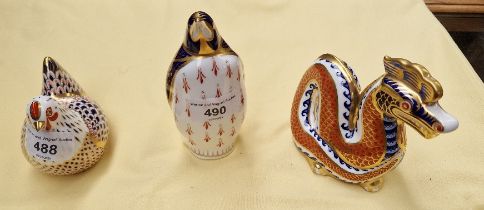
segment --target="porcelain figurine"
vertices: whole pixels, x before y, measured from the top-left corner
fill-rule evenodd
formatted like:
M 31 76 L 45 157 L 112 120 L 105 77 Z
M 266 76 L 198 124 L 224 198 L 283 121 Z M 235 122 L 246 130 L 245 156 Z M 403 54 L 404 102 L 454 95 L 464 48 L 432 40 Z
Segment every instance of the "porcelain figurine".
M 366 190 L 372 192 L 380 190 L 383 183 L 382 176 L 397 166 L 404 156 L 406 145 L 406 140 L 404 123 L 408 124 L 426 138 L 432 138 L 441 133 L 451 132 L 458 127 L 458 121 L 442 109 L 438 102 L 443 94 L 441 84 L 434 78 L 430 74 L 424 66 L 399 58 L 384 57 L 385 74 L 377 79 L 361 91 L 357 78 L 352 69 L 345 62 L 330 54 L 323 54 L 315 62 L 305 73 L 300 82 L 293 101 L 291 117 L 291 126 L 295 144 L 299 150 L 306 158 L 314 173 L 324 175 L 328 175 L 346 182 L 359 184 Z
M 184 143 L 196 157 L 203 159 L 217 159 L 228 155 L 232 150 L 244 119 L 246 107 L 246 98 L 243 67 L 238 55 L 232 50 L 218 32 L 211 17 L 204 12 L 199 11 L 192 14 L 189 19 L 185 39 L 174 59 L 167 75 L 166 88 L 169 103 L 174 113 L 177 128 L 186 138 Z
M 81 172 L 93 166 L 102 157 L 105 145 L 108 139 L 108 128 L 104 114 L 96 103 L 84 95 L 84 93 L 78 83 L 58 64 L 51 57 L 45 57 L 43 67 L 43 83 L 41 95 L 35 97 L 28 102 L 26 109 L 26 118 L 22 129 L 21 142 L 21 147 L 24 154 L 28 161 L 35 167 L 48 174 L 59 175 L 68 175 Z

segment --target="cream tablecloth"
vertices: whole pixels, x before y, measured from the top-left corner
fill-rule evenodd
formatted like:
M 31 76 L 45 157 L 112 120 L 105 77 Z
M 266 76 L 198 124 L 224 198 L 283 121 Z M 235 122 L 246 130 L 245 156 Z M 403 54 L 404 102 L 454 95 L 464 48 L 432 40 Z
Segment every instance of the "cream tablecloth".
M 290 1 L 286 0 L 208 1 L 12 1 L 2 0 L 0 4 L 0 117 L 1 144 L 0 149 L 0 208 L 47 209 L 314 209 L 352 208 L 363 209 L 484 209 L 484 102 L 483 84 L 448 34 L 420 0 L 382 1 Z M 289 120 L 292 97 L 301 76 L 314 59 L 326 52 L 332 53 L 352 64 L 364 86 L 384 72 L 382 62 L 383 56 L 403 57 L 426 66 L 443 85 L 445 94 L 440 104 L 460 120 L 461 126 L 456 132 L 440 136 L 433 140 L 425 140 L 412 129 L 408 129 L 408 152 L 399 167 L 385 176 L 385 186 L 379 193 L 368 193 L 358 186 L 342 183 L 331 178 L 313 175 L 292 142 Z M 213 17 L 222 35 L 241 57 L 245 65 L 248 100 L 248 113 L 235 151 L 226 158 L 214 161 L 202 161 L 193 157 L 183 145 L 165 96 L 164 88 L 166 72 L 174 55 L 183 39 L 187 19 L 191 13 L 203 9 Z M 87 93 L 101 105 L 110 120 L 111 136 L 104 158 L 91 170 L 74 176 L 56 177 L 42 174 L 32 168 L 24 158 L 20 149 L 20 131 L 27 101 L 41 91 L 42 58 L 48 55 L 59 61 L 83 87 Z

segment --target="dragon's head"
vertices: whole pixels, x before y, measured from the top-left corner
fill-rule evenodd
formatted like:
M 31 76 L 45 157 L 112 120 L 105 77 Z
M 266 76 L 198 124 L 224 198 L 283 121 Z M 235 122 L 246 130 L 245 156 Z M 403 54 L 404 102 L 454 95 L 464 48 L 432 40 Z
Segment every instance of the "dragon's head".
M 376 92 L 375 102 L 381 111 L 387 115 L 394 117 L 408 124 L 415 129 L 426 138 L 431 138 L 436 136 L 441 133 L 450 132 L 458 128 L 458 121 L 453 117 L 442 109 L 437 101 L 443 96 L 443 91 L 440 83 L 434 78 L 433 78 L 425 67 L 419 64 L 413 63 L 405 59 L 384 56 L 384 64 L 386 73 L 383 78 L 380 90 Z
M 188 23 L 186 34 L 186 38 L 184 44 L 188 51 L 193 53 L 202 55 L 206 54 L 210 54 L 217 50 L 219 43 L 219 35 L 215 26 L 213 19 L 206 13 L 201 11 L 197 11 L 190 16 Z

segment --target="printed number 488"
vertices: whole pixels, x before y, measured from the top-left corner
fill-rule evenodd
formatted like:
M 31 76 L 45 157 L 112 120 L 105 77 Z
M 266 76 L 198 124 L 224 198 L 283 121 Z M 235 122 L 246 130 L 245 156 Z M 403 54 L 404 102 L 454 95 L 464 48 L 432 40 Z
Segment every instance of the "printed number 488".
M 37 151 L 41 151 L 43 153 L 48 153 L 53 155 L 57 153 L 57 145 L 50 145 L 50 146 L 47 144 L 41 144 L 38 142 L 37 141 L 34 145 L 34 147 Z
M 224 114 L 226 112 L 226 108 L 227 107 L 223 106 L 219 108 L 215 107 L 217 108 L 207 109 L 204 114 L 205 115 L 206 115 L 210 117 L 211 116 L 216 116 L 220 114 Z

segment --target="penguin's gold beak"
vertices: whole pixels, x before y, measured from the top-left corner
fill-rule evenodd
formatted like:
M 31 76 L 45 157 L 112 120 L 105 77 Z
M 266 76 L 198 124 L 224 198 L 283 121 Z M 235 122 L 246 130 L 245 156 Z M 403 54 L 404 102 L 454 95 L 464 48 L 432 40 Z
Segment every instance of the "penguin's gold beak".
M 43 121 L 37 121 L 32 123 L 34 128 L 38 131 L 45 127 L 45 122 Z
M 196 21 L 190 26 L 189 30 L 190 34 L 190 38 L 195 42 L 201 39 L 203 39 L 207 41 L 209 41 L 213 40 L 214 36 L 214 34 L 211 28 L 207 24 L 205 21 Z

